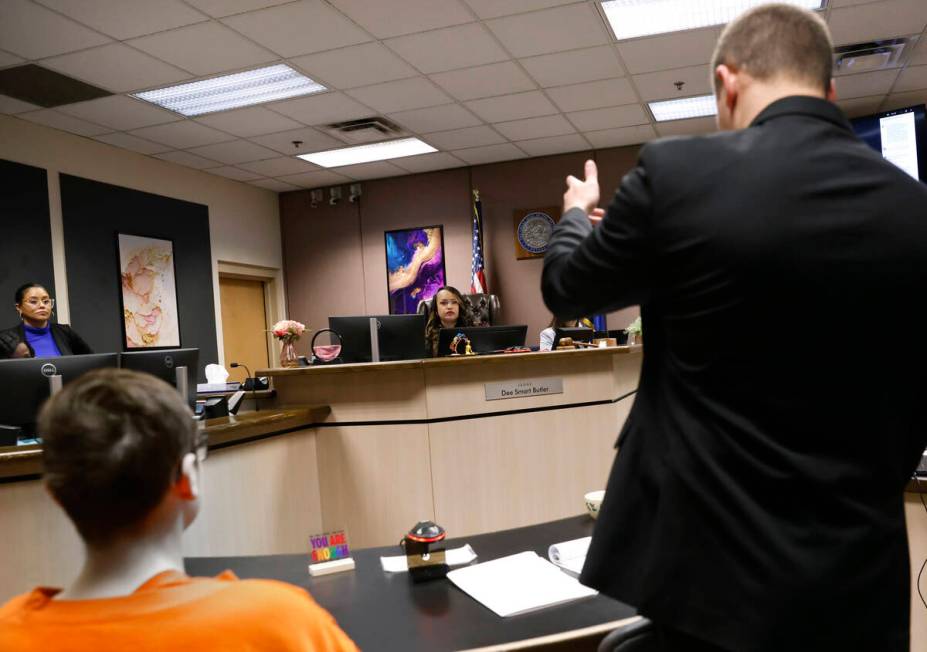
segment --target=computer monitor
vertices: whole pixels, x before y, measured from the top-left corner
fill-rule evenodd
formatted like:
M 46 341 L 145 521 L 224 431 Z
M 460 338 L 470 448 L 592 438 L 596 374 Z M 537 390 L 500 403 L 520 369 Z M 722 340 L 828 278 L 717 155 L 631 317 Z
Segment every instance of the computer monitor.
M 370 318 L 377 319 L 378 344 L 380 361 L 416 360 L 425 357 L 424 331 L 425 327 L 425 316 L 420 314 L 413 315 L 381 315 L 329 317 L 329 328 L 337 332 L 342 338 L 341 356 L 344 362 L 372 362 L 370 331 Z
M 872 148 L 913 177 L 927 182 L 927 110 L 924 105 L 919 105 L 852 119 L 851 124 L 855 133 Z
M 555 337 L 552 346 L 552 350 L 556 350 L 562 338 L 566 337 L 576 341 L 591 343 L 595 332 L 592 329 L 584 327 L 559 327 L 555 329 Z
M 87 372 L 102 368 L 116 368 L 118 364 L 118 353 L 106 353 L 52 357 L 9 359 L 0 360 L 0 424 L 23 428 L 24 433 L 33 434 L 38 411 L 42 404 L 50 395 L 50 376 L 61 375 L 63 385 L 71 382 Z
M 443 328 L 439 331 L 438 350 L 438 356 L 444 356 L 451 355 L 450 345 L 452 340 L 458 333 L 462 333 L 469 339 L 471 348 L 474 353 L 482 354 L 500 352 L 506 349 L 516 347 L 524 347 L 528 325 L 508 325 L 502 326 Z
M 196 402 L 197 376 L 199 357 L 199 348 L 186 348 L 184 349 L 164 349 L 145 351 L 132 351 L 119 354 L 119 367 L 151 374 L 176 387 L 176 367 L 186 366 L 187 388 L 186 397 L 189 406 L 193 409 Z

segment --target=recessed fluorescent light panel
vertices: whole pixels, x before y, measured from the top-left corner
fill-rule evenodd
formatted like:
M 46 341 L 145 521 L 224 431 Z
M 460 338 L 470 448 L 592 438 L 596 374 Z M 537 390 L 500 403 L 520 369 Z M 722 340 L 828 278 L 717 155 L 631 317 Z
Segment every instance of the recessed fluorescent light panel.
M 406 138 L 401 139 L 299 155 L 298 157 L 322 167 L 331 168 L 429 153 L 436 152 L 435 148 L 416 138 Z
M 745 11 L 768 2 L 770 0 L 608 0 L 601 3 L 606 17 L 617 40 L 621 40 L 644 36 L 699 28 L 727 23 Z M 825 0 L 780 0 L 780 2 L 809 9 L 817 10 L 823 7 Z
M 284 64 L 271 66 L 134 94 L 133 96 L 187 116 L 194 116 L 320 92 L 328 89 Z
M 677 99 L 652 102 L 648 103 L 651 111 L 656 121 L 660 122 L 717 115 L 717 106 L 714 94 Z

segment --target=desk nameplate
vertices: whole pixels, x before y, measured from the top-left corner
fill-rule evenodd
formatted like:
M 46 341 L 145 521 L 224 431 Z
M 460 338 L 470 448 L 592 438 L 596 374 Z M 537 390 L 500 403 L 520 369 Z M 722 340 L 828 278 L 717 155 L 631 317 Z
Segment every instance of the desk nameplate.
M 511 381 L 484 384 L 486 401 L 519 398 L 524 398 L 563 393 L 563 377 L 542 377 L 540 378 L 530 378 Z

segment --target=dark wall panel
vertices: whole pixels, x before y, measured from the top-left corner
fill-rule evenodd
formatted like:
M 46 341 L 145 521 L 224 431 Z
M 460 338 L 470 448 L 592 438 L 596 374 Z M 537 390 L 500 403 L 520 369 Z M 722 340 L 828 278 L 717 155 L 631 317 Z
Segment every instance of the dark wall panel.
M 13 306 L 15 289 L 27 282 L 37 282 L 43 284 L 54 297 L 54 278 L 48 197 L 47 176 L 45 170 L 0 159 L 0 239 L 0 328 L 7 328 L 18 323 L 18 316 Z
M 117 235 L 121 233 L 173 240 L 181 346 L 200 348 L 199 378 L 204 383 L 203 367 L 218 360 L 208 213 L 206 206 L 62 174 L 60 179 L 71 323 L 96 351 L 123 351 Z

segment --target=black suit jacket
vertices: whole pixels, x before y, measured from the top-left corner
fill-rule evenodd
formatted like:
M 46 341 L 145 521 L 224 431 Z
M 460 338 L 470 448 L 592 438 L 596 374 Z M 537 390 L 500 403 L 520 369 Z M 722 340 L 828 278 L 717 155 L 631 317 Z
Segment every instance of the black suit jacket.
M 703 137 L 660 140 L 643 147 L 637 167 L 624 178 L 601 224 L 594 229 L 578 208 L 565 214 L 554 232 L 544 264 L 542 290 L 549 309 L 565 318 L 636 304 L 642 305 L 645 348 L 638 394 L 624 431 L 581 581 L 634 606 L 654 620 L 735 650 L 907 650 L 910 579 L 902 494 L 927 440 L 927 189 L 856 139 L 839 109 L 824 100 L 793 96 L 773 103 L 747 129 Z
M 93 353 L 91 347 L 67 324 L 52 323 L 50 331 L 53 339 L 62 355 L 85 354 Z M 11 328 L 0 331 L 0 359 L 11 357 L 19 343 L 25 343 L 32 357 L 36 356 L 35 352 L 26 340 L 23 325 L 20 324 Z

